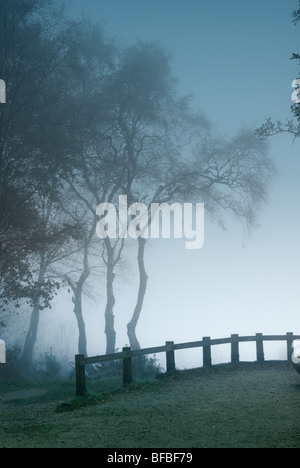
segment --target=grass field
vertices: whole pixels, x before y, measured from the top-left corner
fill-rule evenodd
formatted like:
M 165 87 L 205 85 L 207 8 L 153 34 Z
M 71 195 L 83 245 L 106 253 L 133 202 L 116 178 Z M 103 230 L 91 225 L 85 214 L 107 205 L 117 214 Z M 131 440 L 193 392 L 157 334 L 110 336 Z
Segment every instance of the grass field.
M 10 386 L 0 385 L 0 408 L 1 414 L 0 437 L 0 448 L 95 448 L 241 448 L 245 447 L 256 448 L 300 448 L 300 377 L 288 363 L 251 364 L 241 364 L 234 366 L 217 366 L 208 371 L 201 369 L 188 372 L 180 372 L 172 378 L 164 378 L 149 382 L 135 384 L 125 389 L 121 387 L 119 378 L 108 382 L 97 381 L 88 383 L 88 389 L 91 393 L 87 398 L 74 400 L 74 382 L 54 382 L 49 384 Z

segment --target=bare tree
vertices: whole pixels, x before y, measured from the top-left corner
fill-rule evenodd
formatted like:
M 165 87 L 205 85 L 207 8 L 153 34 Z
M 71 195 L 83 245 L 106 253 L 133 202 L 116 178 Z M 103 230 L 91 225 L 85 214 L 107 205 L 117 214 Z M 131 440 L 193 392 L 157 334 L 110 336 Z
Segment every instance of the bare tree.
M 110 84 L 111 88 L 107 95 L 113 96 L 112 102 L 116 118 L 115 142 L 114 147 L 124 148 L 122 163 L 126 169 L 126 178 L 121 188 L 122 192 L 127 195 L 129 204 L 136 202 L 144 202 L 149 208 L 152 203 L 167 203 L 204 202 L 208 213 L 215 219 L 221 222 L 222 213 L 230 212 L 248 228 L 255 226 L 256 212 L 266 200 L 269 184 L 275 169 L 267 153 L 267 145 L 250 131 L 243 131 L 231 139 L 216 136 L 210 132 L 210 125 L 202 114 L 197 114 L 192 111 L 187 98 L 178 98 L 176 91 L 176 82 L 172 76 L 168 54 L 163 49 L 152 44 L 139 44 L 125 50 L 115 75 Z M 144 259 L 146 239 L 139 235 L 138 240 L 138 250 L 139 285 L 136 304 L 130 321 L 127 326 L 128 335 L 131 347 L 135 349 L 140 347 L 136 334 L 136 329 L 142 308 L 148 281 Z
M 100 252 L 98 239 L 95 238 L 96 218 L 84 204 L 80 203 L 79 198 L 74 199 L 64 206 L 64 211 L 68 218 L 72 219 L 74 224 L 78 225 L 77 235 L 73 235 L 76 247 L 73 252 L 60 264 L 56 266 L 55 274 L 60 278 L 65 278 L 67 284 L 72 292 L 73 310 L 77 321 L 78 329 L 78 353 L 87 356 L 87 346 L 88 342 L 86 332 L 83 303 L 84 293 L 88 294 L 87 282 L 91 276 L 96 278 L 99 282 L 99 277 L 103 278 L 103 273 L 99 267 L 99 260 Z M 91 263 L 91 258 L 97 260 Z M 72 190 L 69 194 L 73 195 Z
M 47 184 L 51 187 L 44 192 L 35 196 L 35 200 L 38 207 L 39 215 L 38 222 L 33 224 L 32 228 L 34 232 L 35 253 L 31 258 L 31 281 L 27 280 L 27 287 L 23 291 L 23 297 L 27 297 L 29 302 L 32 306 L 30 321 L 22 353 L 22 360 L 25 366 L 30 366 L 32 362 L 34 347 L 37 339 L 40 311 L 51 308 L 51 301 L 58 290 L 64 285 L 63 278 L 54 271 L 55 264 L 65 261 L 77 248 L 73 241 L 81 231 L 81 227 L 78 222 L 74 223 L 73 220 L 66 220 L 65 213 L 60 206 L 60 202 L 61 194 L 57 193 L 55 180 Z
M 79 174 L 77 179 L 71 180 L 67 178 L 70 187 L 79 202 L 84 204 L 89 211 L 91 218 L 89 232 L 87 240 L 90 242 L 95 234 L 98 218 L 96 215 L 96 210 L 97 206 L 104 202 L 111 203 L 119 186 L 123 176 L 116 177 L 116 168 L 109 163 L 110 169 L 107 168 L 107 164 L 97 155 L 93 158 L 84 158 L 82 162 L 81 168 L 83 172 Z M 114 326 L 114 314 L 115 298 L 114 291 L 115 271 L 116 267 L 120 260 L 123 247 L 124 247 L 124 241 L 118 239 L 114 240 L 106 237 L 102 242 L 102 250 L 101 259 L 106 268 L 106 302 L 104 315 L 105 319 L 106 349 L 107 354 L 114 353 L 116 348 L 116 334 Z M 89 254 L 88 250 L 88 242 L 85 242 L 85 249 L 84 260 L 85 266 L 82 271 L 83 277 L 85 278 L 89 270 L 87 266 Z M 98 244 L 102 241 L 97 240 Z

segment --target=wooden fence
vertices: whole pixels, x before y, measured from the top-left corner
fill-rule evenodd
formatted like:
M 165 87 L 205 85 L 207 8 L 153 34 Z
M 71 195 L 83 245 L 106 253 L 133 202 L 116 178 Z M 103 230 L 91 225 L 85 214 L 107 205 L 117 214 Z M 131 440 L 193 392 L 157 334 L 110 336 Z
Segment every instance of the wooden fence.
M 205 337 L 200 341 L 175 344 L 174 342 L 169 341 L 163 346 L 154 347 L 137 350 L 133 350 L 129 347 L 124 347 L 121 352 L 112 354 L 92 357 L 87 358 L 83 355 L 75 355 L 76 382 L 76 396 L 82 396 L 87 392 L 86 387 L 86 377 L 85 366 L 114 360 L 123 360 L 123 384 L 127 385 L 131 383 L 133 378 L 132 373 L 132 357 L 149 355 L 151 354 L 166 353 L 166 369 L 167 373 L 171 373 L 176 370 L 175 357 L 175 351 L 179 350 L 195 348 L 203 348 L 203 367 L 212 367 L 212 357 L 211 348 L 216 345 L 227 344 L 231 344 L 231 363 L 235 364 L 240 361 L 239 352 L 239 343 L 248 342 L 256 342 L 256 362 L 261 363 L 265 362 L 263 341 L 286 341 L 287 347 L 287 360 L 291 362 L 292 352 L 292 341 L 300 339 L 300 335 L 294 335 L 291 331 L 285 335 L 265 335 L 258 333 L 254 336 L 241 336 L 234 334 L 227 338 L 213 339 L 209 337 Z

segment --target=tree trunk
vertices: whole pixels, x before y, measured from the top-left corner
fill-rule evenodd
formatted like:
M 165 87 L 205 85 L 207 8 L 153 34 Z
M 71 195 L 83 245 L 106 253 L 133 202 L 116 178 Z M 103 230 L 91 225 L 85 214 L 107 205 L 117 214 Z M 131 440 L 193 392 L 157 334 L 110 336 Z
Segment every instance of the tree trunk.
M 29 369 L 31 368 L 33 360 L 34 347 L 37 339 L 37 335 L 39 322 L 39 317 L 40 311 L 39 307 L 40 301 L 40 295 L 36 300 L 34 305 L 32 309 L 30 323 L 28 331 L 26 337 L 22 355 L 22 362 L 24 366 Z
M 37 338 L 38 329 L 40 313 L 41 287 L 42 283 L 43 283 L 46 270 L 44 263 L 44 259 L 42 255 L 41 261 L 38 279 L 38 289 L 35 294 L 31 316 L 29 328 L 26 337 L 23 349 L 22 358 L 23 363 L 27 368 L 31 368 L 33 359 L 34 348 Z
M 115 303 L 115 299 L 113 287 L 115 278 L 114 269 L 115 264 L 114 261 L 114 249 L 112 248 L 110 240 L 106 237 L 105 242 L 107 253 L 107 291 L 107 299 L 105 313 L 105 323 L 106 345 L 106 354 L 114 354 L 116 347 L 116 334 L 114 326 L 114 315 L 113 311 Z
M 127 324 L 127 332 L 131 348 L 134 349 L 140 349 L 140 345 L 136 335 L 136 327 L 139 319 L 143 304 L 145 295 L 148 281 L 148 277 L 146 273 L 144 261 L 144 255 L 145 251 L 146 239 L 139 237 L 138 240 L 138 264 L 140 279 L 139 284 L 139 288 L 137 301 L 131 321 Z
M 88 235 L 85 239 L 84 245 L 83 256 L 83 269 L 78 281 L 73 283 L 70 277 L 67 274 L 66 277 L 67 281 L 72 290 L 74 295 L 72 299 L 74 306 L 73 310 L 77 320 L 78 330 L 79 334 L 78 343 L 78 353 L 87 357 L 87 342 L 86 329 L 85 322 L 83 317 L 82 300 L 84 286 L 86 282 L 90 275 L 89 260 L 89 248 L 93 235 L 95 231 L 96 223 L 95 219 Z
M 81 288 L 77 287 L 74 293 L 73 301 L 74 305 L 74 313 L 76 317 L 77 321 L 79 334 L 78 343 L 78 354 L 81 354 L 87 357 L 87 343 L 85 323 L 84 321 L 82 307 L 82 293 Z

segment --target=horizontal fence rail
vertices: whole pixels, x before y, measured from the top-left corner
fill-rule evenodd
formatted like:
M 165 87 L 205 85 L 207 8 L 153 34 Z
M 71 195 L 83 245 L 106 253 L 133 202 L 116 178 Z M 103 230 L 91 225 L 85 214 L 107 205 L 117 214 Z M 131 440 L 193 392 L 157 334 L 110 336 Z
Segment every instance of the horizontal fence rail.
M 203 337 L 201 341 L 189 342 L 176 344 L 172 341 L 168 341 L 164 346 L 160 346 L 136 350 L 133 350 L 129 347 L 124 347 L 121 352 L 101 356 L 87 357 L 80 355 L 75 355 L 76 387 L 76 396 L 82 396 L 87 393 L 86 386 L 86 377 L 85 366 L 97 363 L 119 360 L 123 360 L 123 384 L 128 386 L 132 381 L 132 358 L 138 356 L 142 356 L 161 353 L 166 353 L 166 369 L 167 373 L 171 373 L 176 370 L 175 357 L 175 351 L 184 349 L 199 348 L 203 348 L 203 367 L 212 367 L 212 355 L 211 350 L 212 346 L 227 344 L 231 344 L 231 363 L 234 364 L 240 362 L 239 353 L 239 343 L 248 342 L 256 342 L 256 362 L 261 363 L 265 362 L 263 341 L 286 341 L 287 345 L 287 361 L 291 362 L 293 353 L 292 344 L 294 340 L 300 340 L 300 335 L 294 335 L 291 331 L 285 335 L 264 335 L 260 332 L 253 336 L 241 336 L 234 334 L 227 338 L 215 339 L 208 337 Z

